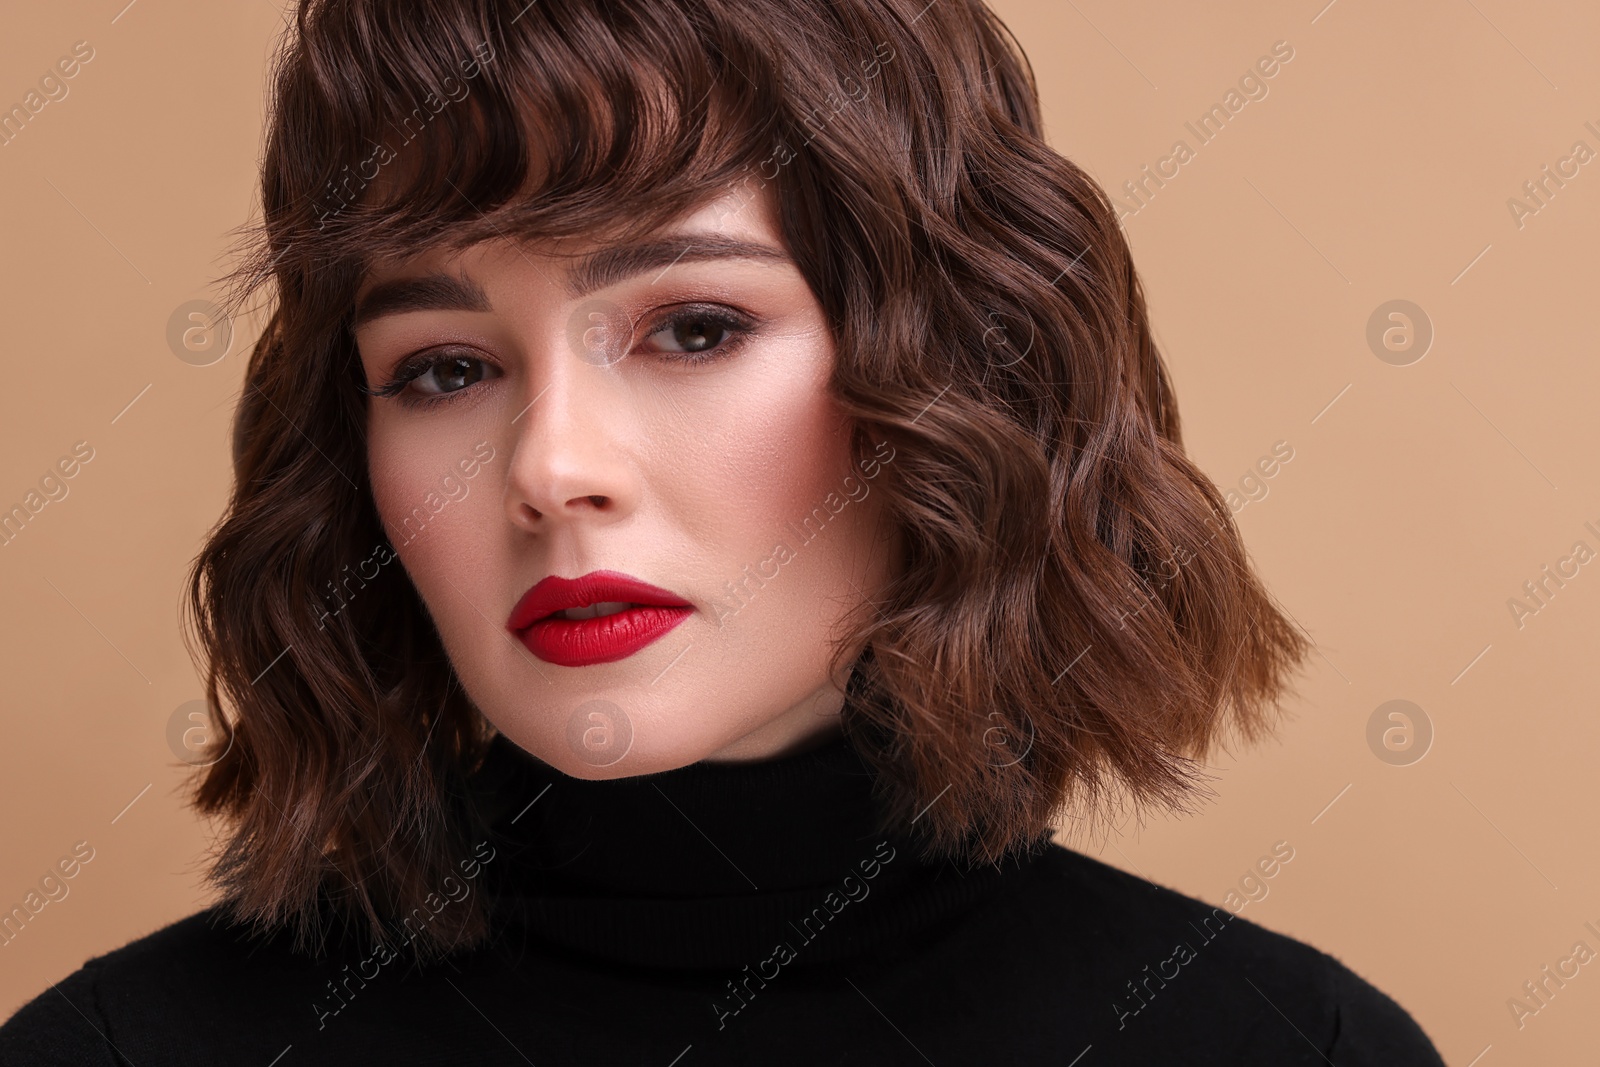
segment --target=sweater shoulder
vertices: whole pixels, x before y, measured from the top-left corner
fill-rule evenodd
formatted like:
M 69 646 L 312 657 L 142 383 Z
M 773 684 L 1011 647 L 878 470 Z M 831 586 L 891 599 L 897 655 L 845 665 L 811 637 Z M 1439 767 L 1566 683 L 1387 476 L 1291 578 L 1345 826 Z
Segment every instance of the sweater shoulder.
M 144 1029 L 154 1023 L 180 1030 L 204 1007 L 226 1000 L 240 1005 L 257 995 L 256 1004 L 270 1004 L 272 986 L 294 971 L 311 967 L 312 960 L 292 954 L 283 935 L 259 936 L 232 921 L 215 905 L 174 922 L 105 953 L 89 958 L 79 969 L 41 991 L 0 1027 L 0 1063 L 25 1067 L 64 1064 L 122 1067 L 134 1053 L 119 1046 L 118 1033 Z
M 1338 1062 L 1358 1065 L 1400 1063 L 1445 1067 L 1442 1058 L 1421 1025 L 1392 998 L 1336 960 L 1336 975 L 1339 987 L 1336 997 L 1338 1011 L 1335 1040 L 1328 1050 L 1329 1056 L 1338 1055 Z
M 1332 992 L 1338 960 L 1315 947 L 1261 925 L 1234 912 L 1137 875 L 1070 848 L 1053 843 L 1034 864 L 1034 873 L 1049 885 L 1050 894 L 1075 901 L 1074 911 L 1096 920 L 1112 944 L 1131 949 L 1147 942 L 1157 948 L 1178 937 L 1197 949 L 1215 950 L 1242 965 L 1268 972 L 1268 977 L 1287 978 L 1291 975 L 1275 973 L 1288 969 L 1301 974 L 1319 995 Z
M 102 996 L 114 994 L 127 984 L 157 978 L 169 984 L 196 986 L 212 983 L 223 973 L 231 974 L 247 958 L 253 968 L 270 969 L 295 966 L 310 957 L 297 956 L 290 948 L 288 933 L 282 929 L 260 933 L 232 919 L 222 906 L 214 905 L 164 926 L 102 954 L 91 957 L 84 965 L 98 975 L 97 986 Z
M 1034 862 L 1035 879 L 1054 901 L 1071 900 L 1071 907 L 1049 909 L 1072 914 L 1074 941 L 1093 944 L 1098 969 L 1118 983 L 1121 998 L 1113 1009 L 1129 1021 L 1159 1002 L 1161 1016 L 1177 1026 L 1248 1012 L 1265 1020 L 1279 1020 L 1301 1033 L 1307 1053 L 1313 1048 L 1343 1065 L 1394 1064 L 1443 1065 L 1439 1054 L 1419 1024 L 1393 999 L 1332 954 L 1239 915 L 1055 843 Z
M 105 1033 L 106 1023 L 97 1004 L 99 961 L 92 958 L 77 970 L 49 986 L 17 1010 L 0 1028 L 0 1062 L 17 1067 L 49 1067 L 75 1065 L 86 1067 L 124 1067 L 126 1061 L 119 1056 Z

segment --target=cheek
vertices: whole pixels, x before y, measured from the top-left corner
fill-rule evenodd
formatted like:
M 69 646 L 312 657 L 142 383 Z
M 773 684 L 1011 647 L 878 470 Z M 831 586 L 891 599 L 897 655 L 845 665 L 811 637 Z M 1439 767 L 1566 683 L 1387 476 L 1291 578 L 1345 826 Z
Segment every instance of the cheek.
M 864 496 L 852 456 L 850 424 L 827 391 L 827 365 L 818 363 L 814 372 L 746 391 L 730 405 L 739 417 L 721 423 L 719 433 L 697 436 L 689 460 L 671 468 L 683 491 L 675 495 L 683 510 L 675 519 L 709 555 L 702 582 L 714 606 L 715 646 L 744 682 L 798 699 L 818 684 L 842 615 L 878 580 L 884 562 L 875 538 L 880 496 L 869 482 Z M 746 698 L 751 707 L 762 704 L 754 692 Z
M 763 423 L 751 422 L 745 450 L 723 472 L 729 489 L 750 505 L 747 512 L 756 524 L 773 530 L 789 523 L 799 523 L 817 507 L 821 507 L 827 494 L 837 489 L 847 471 L 843 427 L 836 412 L 823 397 L 811 396 L 785 402 Z
M 827 392 L 826 368 L 819 363 L 812 372 L 766 383 L 729 400 L 724 410 L 738 413 L 734 419 L 717 419 L 715 432 L 697 434 L 687 453 L 695 459 L 671 465 L 668 477 L 696 482 L 678 497 L 685 506 L 684 525 L 693 530 L 698 541 L 745 557 L 727 560 L 732 569 L 767 558 L 780 540 L 797 553 L 805 551 L 797 542 L 819 523 L 827 524 L 829 494 L 844 495 L 846 476 L 850 473 L 849 434 L 845 422 Z
M 374 504 L 391 544 L 410 575 L 453 574 L 451 559 L 459 570 L 461 556 L 458 532 L 481 525 L 487 517 L 481 511 L 496 505 L 493 483 L 487 468 L 471 479 L 462 478 L 456 465 L 459 460 L 473 456 L 474 445 L 484 437 L 471 426 L 450 425 L 442 419 L 432 424 L 419 420 L 405 423 L 380 416 L 373 417 L 368 433 L 369 468 Z

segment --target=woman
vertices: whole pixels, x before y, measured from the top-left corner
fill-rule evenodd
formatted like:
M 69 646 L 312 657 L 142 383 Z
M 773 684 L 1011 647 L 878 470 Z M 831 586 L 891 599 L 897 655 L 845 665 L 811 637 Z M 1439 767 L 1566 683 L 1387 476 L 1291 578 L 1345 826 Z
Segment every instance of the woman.
M 189 598 L 219 721 L 195 802 L 231 827 L 212 871 L 221 904 L 88 963 L 0 1028 L 5 1063 L 1120 1064 L 1440 1063 L 1426 1036 L 1397 1004 L 1327 954 L 1051 843 L 1055 816 L 1091 817 L 1123 802 L 1180 807 L 1203 782 L 1199 760 L 1228 733 L 1259 738 L 1305 645 L 1252 575 L 1224 500 L 1181 452 L 1176 408 L 1114 210 L 1096 184 L 1045 144 L 1031 71 L 1003 26 L 978 0 L 304 0 L 276 71 L 258 239 L 234 282 L 235 306 L 272 281 L 277 305 L 251 359 L 234 432 L 235 496 L 194 567 Z

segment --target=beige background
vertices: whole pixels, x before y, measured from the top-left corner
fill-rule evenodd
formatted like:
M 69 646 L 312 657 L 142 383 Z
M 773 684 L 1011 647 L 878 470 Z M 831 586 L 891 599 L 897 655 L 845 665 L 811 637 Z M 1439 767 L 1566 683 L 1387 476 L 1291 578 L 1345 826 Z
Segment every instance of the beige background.
M 1280 440 L 1295 452 L 1237 517 L 1269 585 L 1319 645 L 1279 741 L 1217 760 L 1217 800 L 1189 819 L 1150 818 L 1082 848 L 1217 904 L 1279 840 L 1296 851 L 1242 915 L 1331 951 L 1413 1011 L 1453 1066 L 1592 1062 L 1600 1000 L 1600 963 L 1586 966 L 1519 1028 L 1506 1002 L 1581 940 L 1600 952 L 1600 862 L 1594 849 L 1600 563 L 1587 563 L 1519 627 L 1507 602 L 1581 540 L 1600 551 L 1600 511 L 1594 322 L 1600 162 L 1589 162 L 1519 228 L 1506 200 L 1600 129 L 1599 14 L 1592 4 L 1461 0 L 1122 4 L 1109 0 L 996 0 L 1039 71 L 1053 143 L 1115 192 L 1186 139 L 1194 155 L 1125 223 L 1147 284 L 1157 336 L 1174 370 L 1191 453 L 1222 486 L 1234 485 Z M 0 1016 L 95 955 L 190 913 L 206 902 L 197 867 L 209 833 L 177 799 L 183 770 L 165 740 L 170 716 L 200 691 L 177 627 L 182 572 L 226 499 L 228 424 L 254 322 L 240 322 L 231 355 L 206 368 L 179 361 L 166 341 L 168 317 L 221 272 L 229 231 L 254 213 L 265 60 L 283 23 L 274 2 L 98 1 L 11 9 L 0 37 L 0 105 L 18 101 L 81 39 L 95 55 L 0 154 L 5 373 L 0 399 L 0 508 L 18 502 L 79 440 L 95 454 L 0 556 L 5 726 L 0 752 L 0 901 L 8 909 L 80 840 L 95 856 L 0 955 Z M 1425 357 L 1404 367 L 1379 360 L 1366 340 L 1368 317 L 1393 298 L 1417 303 L 1436 331 Z M 1413 700 L 1435 731 L 1425 758 L 1405 766 L 1382 761 L 1366 740 L 1369 716 L 1389 699 Z M 1186 129 L 1281 40 L 1295 53 L 1207 145 Z

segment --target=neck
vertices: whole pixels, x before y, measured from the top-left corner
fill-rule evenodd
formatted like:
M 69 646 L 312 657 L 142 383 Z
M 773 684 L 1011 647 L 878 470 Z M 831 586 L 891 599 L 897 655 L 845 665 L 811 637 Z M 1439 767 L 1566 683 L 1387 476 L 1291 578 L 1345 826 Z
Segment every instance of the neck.
M 633 964 L 669 967 L 739 967 L 785 941 L 803 964 L 827 962 L 885 946 L 961 909 L 995 887 L 1004 865 L 968 871 L 928 855 L 914 827 L 903 833 L 885 828 L 873 774 L 841 733 L 772 759 L 739 762 L 705 761 L 657 774 L 605 780 L 571 779 L 498 736 L 475 782 L 485 799 L 504 861 L 490 884 L 502 919 L 569 950 Z

